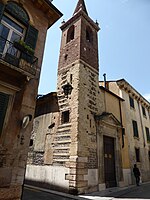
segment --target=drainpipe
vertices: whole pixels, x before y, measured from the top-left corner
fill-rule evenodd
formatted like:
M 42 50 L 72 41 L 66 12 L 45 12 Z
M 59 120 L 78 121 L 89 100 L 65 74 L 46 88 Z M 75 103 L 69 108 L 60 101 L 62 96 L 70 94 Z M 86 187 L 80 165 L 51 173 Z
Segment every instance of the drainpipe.
M 107 111 L 106 108 L 107 110 L 106 105 L 106 92 L 104 92 L 104 100 L 105 112 L 107 112 Z M 106 90 L 106 73 L 103 74 L 104 78 L 104 87 Z
M 136 102 L 138 102 L 138 106 L 140 118 L 141 126 L 142 132 L 144 143 L 144 148 L 146 146 L 144 134 L 144 130 L 143 126 L 141 113 L 140 108 L 139 100 Z
M 121 101 L 119 99 L 119 104 L 120 116 L 120 120 L 122 128 L 122 148 L 124 148 L 124 141 L 125 129 L 123 127 L 122 112 L 121 105 Z

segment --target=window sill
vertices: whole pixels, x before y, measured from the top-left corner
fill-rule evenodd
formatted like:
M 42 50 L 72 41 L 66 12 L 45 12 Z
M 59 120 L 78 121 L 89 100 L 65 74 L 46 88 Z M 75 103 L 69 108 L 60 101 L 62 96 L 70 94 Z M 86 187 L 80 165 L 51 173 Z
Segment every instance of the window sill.
M 130 106 L 130 109 L 134 111 L 136 111 L 136 109 Z
M 139 142 L 140 138 L 136 136 L 135 136 L 134 135 L 134 139 L 138 140 Z
M 143 118 L 147 119 L 147 116 L 145 115 L 143 115 Z

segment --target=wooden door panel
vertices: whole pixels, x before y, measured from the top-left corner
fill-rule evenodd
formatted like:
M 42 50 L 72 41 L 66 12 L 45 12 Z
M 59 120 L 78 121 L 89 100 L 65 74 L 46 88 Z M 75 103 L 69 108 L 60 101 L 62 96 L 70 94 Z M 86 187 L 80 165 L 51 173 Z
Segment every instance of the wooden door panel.
M 115 164 L 115 158 L 114 143 L 114 139 L 110 137 L 104 136 L 104 168 L 105 180 L 106 186 L 107 188 L 111 187 L 115 187 L 116 185 L 116 181 Z

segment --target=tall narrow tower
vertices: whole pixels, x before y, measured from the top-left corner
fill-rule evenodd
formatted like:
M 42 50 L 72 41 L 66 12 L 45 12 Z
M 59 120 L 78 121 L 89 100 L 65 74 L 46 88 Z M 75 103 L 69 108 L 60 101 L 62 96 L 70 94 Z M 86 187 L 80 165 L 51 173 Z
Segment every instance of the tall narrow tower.
M 58 81 L 57 86 L 58 96 L 58 100 L 60 111 L 60 119 L 57 134 L 59 134 L 59 140 L 61 140 L 61 146 L 57 145 L 57 150 L 60 146 L 59 152 L 60 152 L 66 148 L 65 154 L 62 153 L 60 158 L 57 153 L 54 161 L 59 162 L 69 168 L 69 172 L 66 176 L 66 180 L 69 180 L 69 187 L 70 191 L 75 191 L 78 193 L 82 193 L 88 190 L 88 188 L 93 188 L 97 187 L 98 181 L 98 175 L 96 137 L 96 129 L 94 117 L 95 114 L 99 113 L 100 105 L 98 100 L 99 94 L 98 78 L 99 78 L 98 48 L 97 32 L 99 31 L 98 24 L 94 22 L 88 15 L 84 0 L 79 0 L 73 14 L 72 18 L 62 24 L 61 28 L 62 34 L 58 71 Z

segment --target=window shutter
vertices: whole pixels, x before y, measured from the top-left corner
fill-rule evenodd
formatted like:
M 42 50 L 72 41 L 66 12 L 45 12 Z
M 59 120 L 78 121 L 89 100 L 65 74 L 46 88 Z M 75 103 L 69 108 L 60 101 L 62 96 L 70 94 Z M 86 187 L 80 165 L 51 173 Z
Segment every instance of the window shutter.
M 149 128 L 145 127 L 147 139 L 148 142 L 150 142 L 150 137 Z
M 0 21 L 1 19 L 2 18 L 5 6 L 4 4 L 0 2 Z
M 9 99 L 9 95 L 5 94 L 0 92 L 0 135 L 2 132 L 2 130 L 5 117 L 8 104 Z
M 34 26 L 29 25 L 25 39 L 25 41 L 26 45 L 30 46 L 34 51 L 36 47 L 37 38 L 38 36 L 38 30 L 33 27 Z M 21 58 L 22 58 L 28 62 L 31 63 L 33 62 L 33 57 L 32 55 L 28 55 L 24 53 L 22 53 Z
M 29 25 L 26 36 L 25 41 L 26 45 L 30 46 L 31 48 L 35 50 L 37 40 L 38 34 L 38 30 L 33 27 L 34 26 Z
M 134 108 L 134 99 L 133 98 L 129 96 L 130 106 L 130 107 Z
M 133 120 L 132 123 L 133 123 L 133 127 L 134 137 L 139 137 L 138 133 L 138 129 L 137 122 Z

